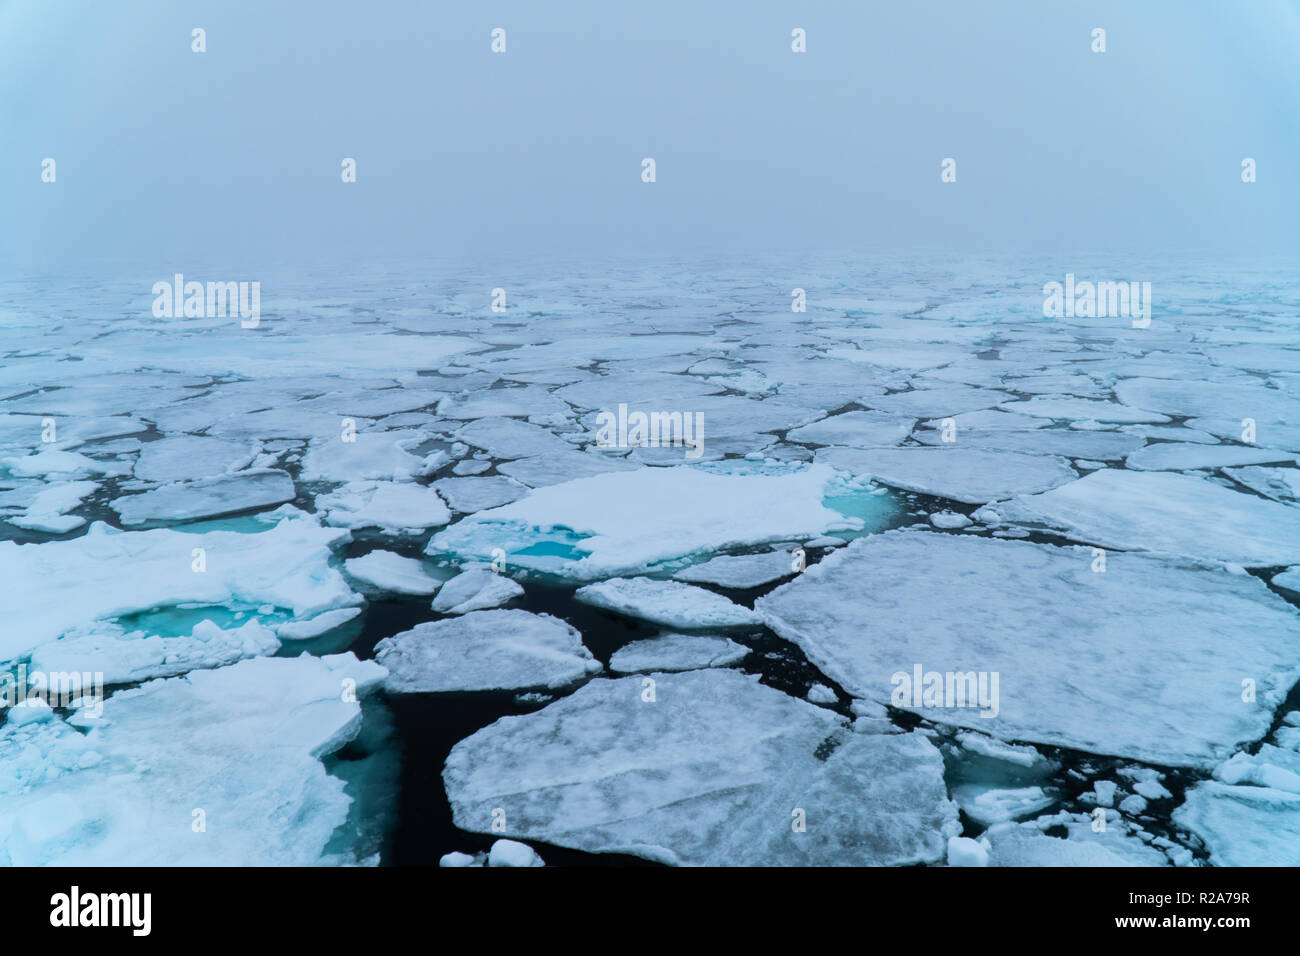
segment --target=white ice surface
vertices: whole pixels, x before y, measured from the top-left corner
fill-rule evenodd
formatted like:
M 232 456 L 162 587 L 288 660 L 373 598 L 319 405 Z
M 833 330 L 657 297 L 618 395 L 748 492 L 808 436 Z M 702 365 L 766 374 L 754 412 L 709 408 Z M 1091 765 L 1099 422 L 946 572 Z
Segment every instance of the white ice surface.
M 1110 554 L 1105 573 L 1093 573 L 1090 550 L 929 532 L 890 532 L 857 540 L 759 600 L 755 606 L 776 633 L 801 646 L 811 661 L 854 696 L 894 703 L 937 722 L 967 727 L 1011 741 L 1029 741 L 1177 766 L 1207 767 L 1219 762 L 1240 745 L 1266 734 L 1274 709 L 1300 676 L 1300 616 L 1261 582 L 1246 575 L 1141 554 Z M 917 664 L 925 671 L 998 674 L 998 714 L 984 718 L 978 706 L 931 706 L 919 695 L 897 703 L 895 674 L 912 675 Z M 1247 707 L 1241 701 L 1241 675 L 1256 679 L 1257 702 Z
M 537 712 L 501 719 L 454 746 L 442 771 L 456 826 L 475 832 L 491 832 L 495 807 L 505 810 L 505 834 L 589 851 L 629 853 L 669 863 L 704 865 L 895 865 L 943 859 L 948 837 L 958 832 L 955 807 L 947 800 L 939 751 L 921 735 L 851 735 L 835 714 L 759 684 L 756 679 L 726 669 L 596 680 Z M 643 699 L 647 679 L 656 682 L 653 703 Z M 796 810 L 808 821 L 804 832 L 794 832 Z
M 390 693 L 430 693 L 567 687 L 602 669 L 583 644 L 579 633 L 560 619 L 519 610 L 484 610 L 440 621 L 421 623 L 414 628 L 380 641 L 376 646 L 376 660 L 390 670 L 385 686 Z

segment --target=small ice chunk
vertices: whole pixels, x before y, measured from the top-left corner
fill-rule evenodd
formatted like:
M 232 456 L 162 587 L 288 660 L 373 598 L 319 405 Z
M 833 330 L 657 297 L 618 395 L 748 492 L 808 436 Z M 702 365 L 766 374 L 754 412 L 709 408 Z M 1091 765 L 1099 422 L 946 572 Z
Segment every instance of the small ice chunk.
M 662 634 L 654 638 L 634 641 L 617 650 L 610 659 L 610 670 L 619 674 L 654 671 L 675 672 L 712 667 L 725 667 L 743 660 L 749 654 L 749 649 L 724 637 L 706 635 Z
M 948 839 L 947 856 L 947 862 L 949 866 L 963 867 L 987 867 L 989 860 L 988 851 L 984 845 L 974 839 L 958 836 L 953 836 Z
M 493 843 L 488 856 L 487 863 L 488 867 L 504 867 L 527 868 L 541 867 L 545 865 L 540 855 L 528 845 L 510 839 L 499 839 Z
M 513 580 L 485 568 L 474 568 L 464 571 L 444 584 L 432 603 L 432 610 L 450 614 L 463 614 L 473 611 L 499 607 L 524 593 L 523 587 Z
M 354 529 L 375 527 L 389 533 L 396 533 L 407 529 L 418 530 L 445 525 L 451 520 L 451 511 L 433 489 L 413 482 L 381 481 L 350 483 L 330 494 L 318 496 L 315 502 L 317 511 L 326 513 L 325 523 Z
M 701 584 L 712 584 L 722 587 L 737 589 L 754 588 L 794 574 L 794 558 L 786 551 L 775 551 L 766 553 L 716 557 L 706 562 L 683 569 L 672 576 L 675 580 Z
M 276 630 L 277 636 L 282 640 L 305 640 L 317 637 L 350 621 L 361 613 L 363 609 L 359 607 L 348 607 L 329 611 L 307 620 L 290 622 L 279 625 Z
M 640 618 L 666 627 L 686 629 L 739 626 L 757 623 L 759 619 L 754 612 L 713 592 L 683 583 L 646 578 L 614 578 L 579 588 L 575 593 L 576 600 L 622 615 Z
M 503 506 L 528 494 L 528 487 L 506 476 L 444 478 L 434 482 L 433 486 L 448 502 L 455 511 L 465 513 L 475 513 Z
M 815 683 L 808 689 L 807 698 L 811 703 L 822 705 L 834 705 L 838 703 L 838 697 L 833 689 L 821 683 Z
M 1113 807 L 1118 787 L 1114 782 L 1108 781 L 1095 781 L 1093 789 L 1097 805 L 1103 807 Z
M 1119 807 L 1120 811 L 1130 816 L 1135 816 L 1145 812 L 1148 805 L 1147 800 L 1140 795 L 1134 794 L 1128 796 L 1120 802 Z
M 439 589 L 440 582 L 427 574 L 421 561 L 384 550 L 374 550 L 362 556 L 344 561 L 344 570 L 352 578 L 362 582 L 377 591 L 411 595 L 430 595 Z
M 947 511 L 930 513 L 929 520 L 936 528 L 950 530 L 963 528 L 972 524 L 971 519 L 963 514 Z

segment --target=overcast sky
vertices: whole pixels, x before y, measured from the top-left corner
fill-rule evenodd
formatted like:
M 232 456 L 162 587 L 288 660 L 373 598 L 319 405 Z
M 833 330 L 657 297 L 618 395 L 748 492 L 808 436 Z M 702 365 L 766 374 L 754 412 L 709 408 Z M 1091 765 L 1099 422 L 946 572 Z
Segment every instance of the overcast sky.
M 1300 0 L 1147 2 L 835 2 L 563 0 L 494 2 L 77 0 L 0 0 L 0 265 L 58 270 L 109 258 L 166 271 L 194 263 L 380 262 L 429 256 L 845 250 L 1154 252 L 1193 247 L 1256 254 L 1300 249 Z M 1258 183 L 1241 183 L 1242 158 L 1257 159 Z M 356 158 L 358 182 L 340 182 L 342 158 Z M 957 160 L 957 183 L 939 182 L 944 157 Z M 493 27 L 506 29 L 507 53 L 489 51 Z M 641 182 L 642 157 L 657 160 L 657 183 Z M 206 29 L 207 53 L 191 53 L 192 28 Z M 1091 52 L 1092 28 L 1106 28 L 1107 53 Z M 794 27 L 807 30 L 807 53 L 790 52 Z M 57 161 L 55 184 L 40 182 L 45 157 Z

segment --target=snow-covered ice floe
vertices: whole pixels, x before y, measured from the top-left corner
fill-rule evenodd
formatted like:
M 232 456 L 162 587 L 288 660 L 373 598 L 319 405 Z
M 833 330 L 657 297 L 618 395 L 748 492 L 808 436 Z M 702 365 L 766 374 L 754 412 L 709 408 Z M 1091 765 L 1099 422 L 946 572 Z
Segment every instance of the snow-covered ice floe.
M 569 687 L 602 669 L 582 642 L 580 633 L 558 618 L 517 610 L 483 610 L 444 620 L 418 624 L 414 628 L 380 641 L 376 646 L 376 659 L 390 671 L 385 686 L 390 693 L 429 693 Z
M 115 866 L 207 865 L 310 865 L 359 862 L 347 849 L 326 851 L 348 821 L 350 799 L 343 780 L 329 774 L 320 760 L 353 739 L 362 725 L 360 699 L 384 677 L 383 667 L 347 654 L 329 657 L 261 658 L 150 683 L 114 694 L 104 702 L 102 715 L 71 718 L 89 731 L 84 734 L 46 707 L 0 726 L 0 861 L 10 865 Z
M 0 541 L 0 574 L 24 600 L 10 608 L 9 625 L 0 636 L 0 659 L 14 659 L 72 630 L 135 613 L 179 605 L 272 606 L 301 619 L 362 602 L 331 563 L 334 548 L 349 539 L 347 530 L 323 528 L 310 518 L 288 516 L 261 532 L 209 531 L 196 533 L 167 529 L 121 532 L 95 522 L 84 535 L 70 540 L 27 544 Z
M 721 467 L 646 467 L 631 471 L 607 473 L 538 488 L 516 502 L 473 514 L 433 536 L 425 551 L 485 561 L 499 547 L 511 565 L 580 581 L 642 572 L 675 559 L 750 545 L 812 538 L 839 531 L 863 529 L 865 521 L 829 507 L 826 500 L 853 490 L 829 466 L 813 466 L 730 471 Z M 886 503 L 877 506 L 881 516 L 889 511 Z
M 1300 563 L 1300 509 L 1233 490 L 1202 478 L 1166 472 L 1142 472 L 1106 469 L 1049 491 L 993 504 L 990 509 L 1000 517 L 1043 525 L 1060 531 L 1071 539 L 1108 548 L 1154 551 L 1251 567 L 1264 567 Z
M 674 672 L 712 667 L 723 667 L 738 663 L 749 655 L 749 649 L 725 637 L 715 636 L 665 633 L 653 638 L 633 641 L 616 651 L 610 658 L 610 671 L 619 674 L 656 671 Z
M 944 859 L 948 837 L 959 832 L 956 807 L 947 799 L 940 752 L 919 734 L 853 735 L 839 716 L 760 684 L 756 678 L 723 669 L 681 673 L 592 680 L 573 694 L 530 714 L 503 718 L 455 745 L 442 772 L 457 827 L 476 832 L 492 832 L 495 809 L 504 810 L 505 834 L 589 851 L 628 853 L 667 863 L 693 865 L 903 865 Z
M 939 723 L 968 727 L 1008 740 L 1028 741 L 1176 766 L 1211 767 L 1242 744 L 1265 736 L 1275 709 L 1300 677 L 1300 621 L 1290 606 L 1256 578 L 1210 566 L 1137 553 L 1110 554 L 1104 573 L 1096 573 L 1091 550 L 939 533 L 894 531 L 857 540 L 757 601 L 756 608 L 774 632 L 799 645 L 812 661 L 850 693 L 913 711 Z M 1243 704 L 1242 678 L 1254 680 L 1257 699 Z
M 674 581 L 666 581 L 647 578 L 614 578 L 579 588 L 574 595 L 577 600 L 614 613 L 640 618 L 662 626 L 686 629 L 722 628 L 756 624 L 760 619 L 750 610 L 706 589 Z

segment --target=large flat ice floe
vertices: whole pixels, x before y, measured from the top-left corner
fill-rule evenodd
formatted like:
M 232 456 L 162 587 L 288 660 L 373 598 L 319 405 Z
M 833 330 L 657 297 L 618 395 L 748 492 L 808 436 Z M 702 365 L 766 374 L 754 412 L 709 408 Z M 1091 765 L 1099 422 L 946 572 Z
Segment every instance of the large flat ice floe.
M 275 632 L 255 620 L 225 630 L 207 619 L 195 625 L 189 634 L 170 637 L 102 625 L 91 629 L 89 633 L 65 637 L 35 649 L 31 656 L 31 669 L 46 674 L 62 673 L 101 674 L 104 685 L 122 684 L 178 675 L 193 670 L 225 666 L 245 658 L 273 655 L 281 645 Z
M 362 602 L 331 563 L 332 548 L 349 539 L 347 530 L 322 528 L 309 517 L 286 517 L 263 532 L 247 534 L 228 531 L 193 533 L 164 529 L 120 533 L 101 523 L 93 524 L 84 536 L 65 541 L 25 544 L 0 541 L 0 576 L 24 599 L 10 608 L 9 625 L 0 636 L 0 659 L 13 659 L 72 630 L 133 613 L 180 605 L 273 605 L 303 618 Z
M 331 657 L 259 658 L 226 667 L 148 683 L 110 696 L 98 718 L 78 711 L 72 720 L 90 730 L 85 735 L 47 709 L 0 726 L 0 860 L 9 865 L 118 866 L 208 865 L 306 865 L 359 862 L 345 850 L 325 852 L 347 821 L 350 802 L 342 780 L 329 774 L 320 760 L 352 739 L 361 727 L 360 699 L 384 677 L 382 666 L 357 660 L 350 653 Z
M 1078 476 L 1064 459 L 1044 454 L 1035 455 L 1006 451 L 985 451 L 963 446 L 884 449 L 825 448 L 817 451 L 816 460 L 860 476 L 868 476 L 890 486 L 967 503 L 982 504 L 996 499 L 1042 491 L 1073 481 Z
M 689 865 L 898 865 L 941 860 L 948 836 L 959 832 L 956 807 L 947 799 L 941 753 L 922 735 L 853 735 L 837 715 L 758 683 L 757 678 L 723 669 L 591 681 L 572 695 L 527 715 L 503 718 L 454 746 L 442 773 L 457 827 L 491 833 L 495 810 L 504 810 L 505 834 L 595 852 L 629 853 L 664 862 Z
M 1001 517 L 1039 523 L 1059 530 L 1072 539 L 1109 548 L 1166 552 L 1196 558 L 1233 563 L 1252 568 L 1300 563 L 1300 509 L 1235 491 L 1201 478 L 1165 472 L 1144 472 L 1104 469 L 1051 491 L 994 504 L 991 508 Z
M 973 728 L 1006 740 L 1028 741 L 1176 766 L 1209 767 L 1268 731 L 1273 712 L 1300 676 L 1300 615 L 1252 576 L 1149 555 L 1110 554 L 1104 573 L 1096 573 L 1091 550 L 925 532 L 890 532 L 858 540 L 757 601 L 756 608 L 775 632 L 799 645 L 813 662 L 851 694 L 911 710 L 937 722 Z M 994 706 L 980 706 L 957 675 L 983 676 Z M 922 696 L 933 672 L 940 682 L 940 697 Z M 1255 681 L 1256 701 L 1243 703 L 1243 680 Z M 913 687 L 916 670 L 922 671 L 922 686 Z
M 430 693 L 567 687 L 601 670 L 601 664 L 592 657 L 575 629 L 557 618 L 518 610 L 482 610 L 445 620 L 422 623 L 411 629 L 380 641 L 376 646 L 376 659 L 390 671 L 385 686 L 390 693 Z
M 123 525 L 136 525 L 151 522 L 177 522 L 214 517 L 264 508 L 292 501 L 296 494 L 294 483 L 287 473 L 271 468 L 203 478 L 192 481 L 173 482 L 145 492 L 115 499 L 110 505 L 119 513 Z
M 504 550 L 508 564 L 582 580 L 639 572 L 670 560 L 694 554 L 775 541 L 812 538 L 837 531 L 862 527 L 862 520 L 845 516 L 822 503 L 835 490 L 836 474 L 826 466 L 786 469 L 778 473 L 727 473 L 699 467 L 680 466 L 608 473 L 536 489 L 519 501 L 472 515 L 433 536 L 425 551 L 487 561 L 496 548 Z

